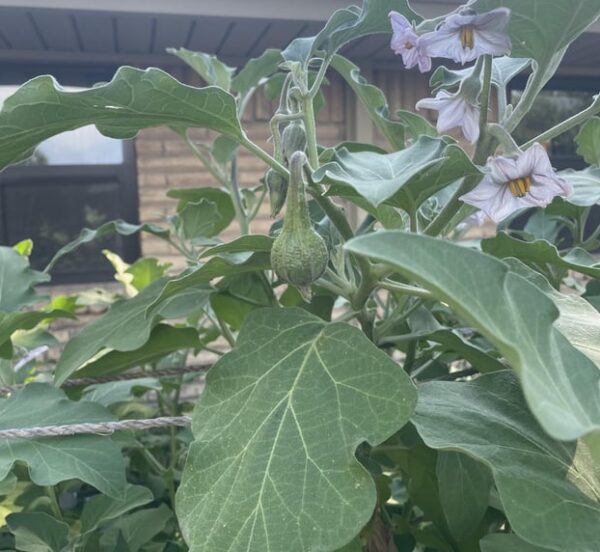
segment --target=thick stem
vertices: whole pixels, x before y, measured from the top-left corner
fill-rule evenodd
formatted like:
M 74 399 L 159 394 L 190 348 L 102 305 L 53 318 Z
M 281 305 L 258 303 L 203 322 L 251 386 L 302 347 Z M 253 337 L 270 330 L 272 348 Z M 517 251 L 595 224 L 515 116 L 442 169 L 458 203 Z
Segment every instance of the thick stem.
M 484 140 L 485 138 L 489 107 L 491 86 L 492 66 L 492 55 L 485 55 L 483 58 L 483 86 L 480 98 L 480 118 L 479 122 L 480 140 Z
M 536 98 L 546 81 L 545 74 L 538 69 L 533 73 L 528 80 L 524 91 L 517 105 L 504 125 L 508 132 L 513 132 L 523 118 L 529 111 Z
M 316 133 L 316 123 L 314 109 L 313 98 L 309 96 L 304 98 L 303 106 L 305 127 L 307 140 L 307 147 L 309 162 L 313 170 L 316 170 L 319 166 L 319 162 Z

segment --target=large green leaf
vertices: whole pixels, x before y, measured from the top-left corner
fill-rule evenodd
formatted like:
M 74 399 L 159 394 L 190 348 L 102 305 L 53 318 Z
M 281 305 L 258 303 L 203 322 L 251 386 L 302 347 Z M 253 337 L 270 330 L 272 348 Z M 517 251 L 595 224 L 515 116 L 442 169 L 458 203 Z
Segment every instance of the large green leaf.
M 115 303 L 106 314 L 87 325 L 75 337 L 68 341 L 56 366 L 55 379 L 57 384 L 64 382 L 69 376 L 102 350 L 107 349 L 123 352 L 134 352 L 142 347 L 149 339 L 152 330 L 162 318 L 180 318 L 203 306 L 207 301 L 212 289 L 206 286 L 199 286 L 181 289 L 164 299 L 150 316 L 146 316 L 147 308 L 154 303 L 161 294 L 167 280 L 161 279 L 146 287 L 135 297 Z
M 50 278 L 45 274 L 41 273 L 30 268 L 28 258 L 20 254 L 11 247 L 0 247 L 0 312 L 8 313 L 17 311 L 24 306 L 41 299 L 35 292 L 34 287 L 42 283 L 48 282 Z
M 264 51 L 259 57 L 250 59 L 246 64 L 235 76 L 232 81 L 232 89 L 237 92 L 244 94 L 254 88 L 264 79 L 270 76 L 278 70 L 279 65 L 283 60 L 280 50 L 271 48 Z
M 214 246 L 204 251 L 199 257 L 202 258 L 214 255 L 226 253 L 264 252 L 270 252 L 274 239 L 270 236 L 255 234 L 251 234 L 247 235 L 241 236 L 229 242 Z
M 220 360 L 208 374 L 206 389 L 194 411 L 193 426 L 195 441 L 190 449 L 177 499 L 178 518 L 191 552 L 228 550 L 304 552 L 308 550 L 335 550 L 351 540 L 371 516 L 376 500 L 375 486 L 368 473 L 354 456 L 357 445 L 365 440 L 372 444 L 380 443 L 405 424 L 414 406 L 415 390 L 407 375 L 389 357 L 379 350 L 357 329 L 342 323 L 328 324 L 302 309 L 262 309 L 251 314 L 239 334 L 235 349 Z
M 393 10 L 400 12 L 410 20 L 418 22 L 422 19 L 411 10 L 406 0 L 363 0 L 362 7 L 353 6 L 335 11 L 322 30 L 315 37 L 294 39 L 282 53 L 284 60 L 306 62 L 316 51 L 323 50 L 329 55 L 333 54 L 344 45 L 355 39 L 372 34 L 391 33 L 391 27 L 389 19 L 389 12 Z
M 100 492 L 120 499 L 126 485 L 124 461 L 119 448 L 110 438 L 89 434 L 61 437 L 45 437 L 22 439 L 4 439 L 0 444 L 0 480 L 5 478 L 16 461 L 22 461 L 28 464 L 31 479 L 36 485 L 47 486 L 71 479 L 79 479 L 97 488 Z M 15 429 L 39 426 L 50 426 L 76 423 L 112 421 L 113 417 L 103 406 L 86 401 L 76 402 L 68 400 L 62 391 L 50 385 L 38 383 L 31 383 L 8 398 L 0 401 L 0 429 Z
M 486 466 L 466 455 L 452 451 L 442 451 L 438 454 L 436 471 L 440 501 L 449 530 L 454 538 L 459 542 L 464 540 L 475 533 L 487 510 L 492 482 L 490 471 Z
M 578 36 L 600 15 L 600 4 L 595 0 L 553 0 L 549 2 L 545 0 L 476 0 L 469 5 L 476 10 L 483 12 L 502 6 L 507 7 L 511 10 L 510 22 L 508 31 L 512 42 L 511 57 L 520 58 L 530 58 L 536 61 L 540 71 L 545 72 L 553 63 L 554 56 L 569 45 Z
M 528 542 L 559 551 L 596 552 L 600 537 L 600 481 L 598 467 L 582 442 L 559 442 L 550 438 L 531 415 L 524 401 L 517 380 L 507 371 L 482 376 L 473 382 L 466 383 L 446 382 L 432 382 L 420 386 L 417 410 L 412 420 L 426 444 L 436 449 L 461 451 L 487 464 L 491 469 L 505 513 L 513 530 Z
M 173 352 L 184 349 L 196 349 L 202 346 L 196 329 L 187 327 L 180 328 L 164 324 L 158 324 L 153 329 L 147 342 L 137 349 L 130 351 L 112 351 L 86 364 L 81 370 L 77 371 L 77 377 L 95 377 L 121 373 L 130 368 L 157 361 Z
M 385 154 L 368 151 L 352 153 L 345 149 L 337 151 L 332 162 L 325 164 L 312 175 L 317 182 L 333 183 L 329 193 L 346 197 L 352 199 L 358 195 L 368 202 L 368 206 L 377 207 L 384 202 L 412 212 L 426 199 L 454 181 L 466 175 L 481 173 L 457 144 L 448 144 L 443 140 L 438 138 L 423 137 L 402 151 Z
M 228 66 L 217 58 L 215 55 L 202 52 L 196 52 L 188 50 L 185 48 L 168 48 L 167 52 L 176 56 L 182 60 L 201 76 L 208 85 L 219 87 L 228 92 L 231 87 L 232 76 L 235 71 L 235 68 Z
M 600 427 L 600 371 L 594 363 L 579 351 L 553 326 L 560 313 L 550 298 L 533 284 L 510 270 L 505 263 L 483 253 L 442 240 L 396 231 L 386 231 L 355 238 L 346 244 L 347 250 L 391 264 L 402 274 L 430 290 L 436 297 L 449 305 L 457 314 L 482 333 L 504 356 L 511 367 L 520 375 L 528 402 L 533 412 L 547 431 L 557 439 L 575 439 Z
M 499 258 L 514 257 L 527 264 L 532 263 L 540 265 L 548 264 L 575 271 L 596 278 L 600 277 L 600 263 L 588 252 L 580 248 L 574 248 L 564 255 L 560 255 L 556 246 L 545 240 L 541 239 L 530 241 L 526 241 L 514 238 L 505 233 L 498 233 L 495 237 L 482 240 L 481 247 L 483 251 Z
M 481 552 L 546 552 L 551 549 L 536 546 L 523 540 L 515 534 L 499 533 L 493 533 L 485 536 L 480 542 L 481 548 Z
M 7 518 L 7 524 L 11 532 L 15 537 L 15 543 L 18 550 L 24 552 L 61 552 L 66 548 L 68 541 L 69 526 L 65 523 L 56 519 L 45 513 L 41 512 L 25 512 L 10 514 Z
M 575 139 L 578 146 L 577 149 L 577 153 L 582 156 L 587 163 L 591 165 L 600 165 L 600 117 L 591 117 L 581 128 Z
M 143 128 L 165 125 L 181 128 L 200 127 L 212 129 L 236 139 L 241 138 L 243 134 L 236 112 L 235 100 L 230 94 L 216 87 L 196 88 L 181 83 L 163 71 L 155 68 L 143 70 L 130 67 L 121 67 L 110 82 L 81 91 L 65 91 L 51 76 L 41 76 L 28 81 L 4 102 L 0 115 L 0 169 L 30 155 L 35 147 L 49 137 L 90 124 L 95 124 L 99 131 L 106 136 L 123 139 L 132 138 Z
M 95 229 L 85 228 L 81 230 L 80 234 L 77 238 L 61 248 L 53 257 L 45 269 L 45 272 L 50 272 L 52 269 L 61 258 L 77 249 L 81 246 L 95 240 L 99 240 L 117 233 L 121 235 L 128 236 L 138 232 L 143 231 L 164 239 L 168 237 L 170 231 L 157 225 L 149 223 L 137 225 L 128 223 L 122 220 L 113 220 L 105 223 Z

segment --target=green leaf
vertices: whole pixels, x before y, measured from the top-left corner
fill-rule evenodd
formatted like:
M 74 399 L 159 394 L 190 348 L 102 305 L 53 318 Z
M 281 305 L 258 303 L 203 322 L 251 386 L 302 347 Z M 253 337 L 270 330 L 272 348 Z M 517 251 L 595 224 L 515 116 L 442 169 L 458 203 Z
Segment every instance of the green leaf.
M 197 330 L 193 328 L 181 328 L 159 323 L 153 328 L 149 338 L 142 346 L 132 351 L 112 351 L 88 363 L 76 373 L 77 377 L 97 377 L 121 373 L 130 368 L 156 362 L 167 355 L 179 350 L 201 348 L 202 344 L 199 339 Z
M 26 239 L 19 242 L 13 246 L 13 249 L 23 256 L 29 257 L 33 250 L 33 241 L 30 239 Z
M 97 403 L 108 408 L 112 405 L 129 401 L 151 390 L 158 391 L 162 391 L 162 387 L 157 378 L 151 376 L 151 372 L 148 372 L 149 377 L 141 377 L 137 379 L 121 381 L 115 381 L 90 385 L 86 386 L 83 392 L 82 400 L 85 400 Z
M 582 126 L 575 139 L 577 146 L 577 154 L 581 155 L 588 164 L 597 166 L 600 165 L 600 117 L 592 117 Z
M 28 258 L 20 254 L 11 247 L 0 246 L 0 312 L 11 312 L 18 311 L 24 306 L 39 300 L 43 298 L 36 294 L 34 287 L 42 283 L 48 282 L 50 278 L 46 275 L 30 268 Z
M 469 6 L 479 12 L 484 12 L 502 6 L 509 8 L 511 12 L 508 32 L 512 43 L 511 58 L 531 58 L 537 62 L 538 70 L 544 73 L 553 65 L 553 59 L 555 55 L 563 50 L 581 34 L 600 14 L 600 5 L 594 0 L 585 0 L 575 3 L 570 0 L 526 0 L 477 0 Z
M 190 202 L 186 203 L 185 207 L 179 212 L 178 219 L 178 226 L 184 239 L 191 240 L 202 237 L 211 237 L 219 233 L 219 229 L 222 225 L 222 221 L 217 206 L 213 202 L 203 199 L 196 203 Z
M 162 318 L 178 318 L 186 315 L 205 304 L 212 290 L 207 287 L 181 288 L 163 300 L 150 316 L 145 315 L 147 310 L 161 295 L 166 281 L 161 279 L 142 290 L 139 294 L 132 298 L 115 303 L 106 314 L 87 325 L 73 338 L 68 341 L 56 366 L 55 379 L 57 385 L 61 383 L 103 349 L 110 349 L 122 352 L 135 351 L 148 342 L 152 330 Z
M 448 527 L 453 537 L 459 542 L 475 533 L 487 510 L 492 482 L 491 473 L 486 466 L 461 453 L 450 451 L 443 451 L 438 453 L 436 472 L 437 476 L 440 502 L 442 506 Z
M 4 439 L 0 445 L 0 481 L 8 474 L 16 461 L 22 461 L 28 464 L 30 478 L 35 485 L 47 486 L 71 479 L 79 479 L 93 486 L 101 492 L 112 497 L 120 498 L 126 485 L 124 461 L 119 448 L 110 438 L 91 434 L 84 434 L 62 437 L 45 437 L 22 439 Z M 0 402 L 0 429 L 14 429 L 91 422 L 102 422 L 114 420 L 109 412 L 100 405 L 84 401 L 76 402 L 68 400 L 62 391 L 48 384 L 32 383 Z
M 254 88 L 264 79 L 270 76 L 277 71 L 280 63 L 284 61 L 280 50 L 271 48 L 265 50 L 259 57 L 250 59 L 246 64 L 234 77 L 232 83 L 232 89 L 237 92 L 244 94 Z
M 344 79 L 354 92 L 369 116 L 377 128 L 386 138 L 395 150 L 403 149 L 405 144 L 405 128 L 403 124 L 397 121 L 390 120 L 389 109 L 385 96 L 381 90 L 375 86 L 368 83 L 360 74 L 359 68 L 347 59 L 337 54 L 332 60 L 331 65 Z
M 49 137 L 94 123 L 101 133 L 111 138 L 132 139 L 143 128 L 165 125 L 181 128 L 197 127 L 208 128 L 239 140 L 243 134 L 236 112 L 235 99 L 225 91 L 215 87 L 197 88 L 182 84 L 162 70 L 154 68 L 143 70 L 130 67 L 121 67 L 110 82 L 77 92 L 66 91 L 50 76 L 41 76 L 28 81 L 4 102 L 0 115 L 0 168 L 19 161 L 30 155 L 35 147 Z
M 143 257 L 135 262 L 124 271 L 131 276 L 130 284 L 138 291 L 140 291 L 148 286 L 155 281 L 165 276 L 166 271 L 171 267 L 171 263 L 164 263 L 153 257 Z
M 159 295 L 148 307 L 148 314 L 154 314 L 162 309 L 162 303 L 186 291 L 201 285 L 205 285 L 215 278 L 270 269 L 270 254 L 263 252 L 258 252 L 253 254 L 239 253 L 213 257 L 203 264 L 187 271 L 182 275 L 168 281 Z
M 389 19 L 389 12 L 394 10 L 403 14 L 409 19 L 418 23 L 422 20 L 416 13 L 411 10 L 406 0 L 363 0 L 362 7 L 353 6 L 335 11 L 321 31 L 315 37 L 295 39 L 282 53 L 283 57 L 286 61 L 295 61 L 306 62 L 315 52 L 322 50 L 331 55 L 350 41 L 372 34 L 391 33 L 391 25 Z
M 575 271 L 596 278 L 600 277 L 600 265 L 590 253 L 580 248 L 574 248 L 564 255 L 560 255 L 556 246 L 545 240 L 525 241 L 511 237 L 505 233 L 498 233 L 495 237 L 482 240 L 481 247 L 484 252 L 500 258 L 513 257 L 518 259 L 525 263 L 548 264 Z
M 231 88 L 232 76 L 235 72 L 235 68 L 228 66 L 217 58 L 215 55 L 199 52 L 190 51 L 185 48 L 167 48 L 167 52 L 176 56 L 182 60 L 204 79 L 208 85 L 219 87 L 228 92 Z
M 565 200 L 576 206 L 586 207 L 594 205 L 600 202 L 600 168 L 593 167 L 589 167 L 583 170 L 576 171 L 572 169 L 568 169 L 560 172 L 559 175 L 568 181 L 573 189 L 573 193 Z
M 548 552 L 550 548 L 543 548 L 526 542 L 516 535 L 514 534 L 496 533 L 486 535 L 480 542 L 481 546 L 481 552 Z
M 108 530 L 104 531 L 100 540 L 101 545 L 107 550 L 115 550 L 120 535 L 126 543 L 128 548 L 132 552 L 137 552 L 143 545 L 147 543 L 164 530 L 167 524 L 173 518 L 173 511 L 165 504 L 156 508 L 140 510 L 131 514 L 119 518 Z
M 511 373 L 507 371 L 482 376 L 473 382 L 465 383 L 432 382 L 420 385 L 417 409 L 412 421 L 426 444 L 435 449 L 458 450 L 483 462 L 491 468 L 500 498 L 511 527 L 520 536 L 530 542 L 556 550 L 576 550 L 580 552 L 594 552 L 600 539 L 600 482 L 598 468 L 582 443 L 553 441 L 531 415 L 523 399 L 518 383 Z
M 346 244 L 347 250 L 390 264 L 406 277 L 420 284 L 449 306 L 463 319 L 473 326 L 501 352 L 509 364 L 520 376 L 526 397 L 532 411 L 549 434 L 558 439 L 571 440 L 600 427 L 600 372 L 595 364 L 571 345 L 553 325 L 560 313 L 552 301 L 533 284 L 511 271 L 505 263 L 480 252 L 442 240 L 396 231 L 385 231 L 355 238 Z
M 127 512 L 151 502 L 154 498 L 152 493 L 148 488 L 137 485 L 128 485 L 121 499 L 117 499 L 103 495 L 97 495 L 86 501 L 81 514 L 81 531 L 83 535 L 97 529 L 103 522 L 118 518 Z
M 9 515 L 6 520 L 8 527 L 15 537 L 15 543 L 18 550 L 25 552 L 62 552 L 68 543 L 69 526 L 65 523 L 56 519 L 45 513 L 41 512 L 29 512 L 25 513 L 14 513 Z
M 86 228 L 82 229 L 78 238 L 61 248 L 54 256 L 44 270 L 49 273 L 60 259 L 85 244 L 97 239 L 101 239 L 117 233 L 121 235 L 128 236 L 141 231 L 147 232 L 163 239 L 167 238 L 169 234 L 168 230 L 154 224 L 146 224 L 136 225 L 127 223 L 122 220 L 116 220 L 105 223 L 96 229 L 92 229 Z
M 234 350 L 223 357 L 209 372 L 205 391 L 196 406 L 193 417 L 194 442 L 190 448 L 181 486 L 177 495 L 178 519 L 191 551 L 239 549 L 260 552 L 271 551 L 304 552 L 308 550 L 335 550 L 351 540 L 369 519 L 376 501 L 375 485 L 367 471 L 353 456 L 357 445 L 365 440 L 372 444 L 380 443 L 405 424 L 413 408 L 416 392 L 407 375 L 386 355 L 375 347 L 358 329 L 343 323 L 328 324 L 301 309 L 261 309 L 250 315 L 240 333 Z
M 250 234 L 239 237 L 229 242 L 217 245 L 206 250 L 200 255 L 200 258 L 226 253 L 262 252 L 269 253 L 271 249 L 274 239 L 270 236 L 254 234 Z
M 216 235 L 223 231 L 232 221 L 235 217 L 235 209 L 230 194 L 218 188 L 203 187 L 205 188 L 194 188 L 172 189 L 167 192 L 167 196 L 178 200 L 177 210 L 180 215 L 183 215 L 189 204 L 196 205 L 203 202 L 212 203 L 216 208 L 219 218 L 214 220 L 212 229 L 210 235 Z
M 353 200 L 357 195 L 365 199 L 370 207 L 377 207 L 383 203 L 401 207 L 410 212 L 414 212 L 423 201 L 454 181 L 466 175 L 480 173 L 460 147 L 454 144 L 447 145 L 442 139 L 423 137 L 402 151 L 386 154 L 380 154 L 368 151 L 352 153 L 344 149 L 336 152 L 333 161 L 322 166 L 312 175 L 315 181 L 332 183 L 330 194 L 343 196 Z

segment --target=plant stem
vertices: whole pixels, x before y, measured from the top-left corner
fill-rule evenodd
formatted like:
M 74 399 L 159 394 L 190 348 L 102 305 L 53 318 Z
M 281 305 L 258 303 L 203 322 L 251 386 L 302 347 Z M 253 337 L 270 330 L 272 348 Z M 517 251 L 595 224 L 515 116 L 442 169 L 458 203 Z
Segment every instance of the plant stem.
M 304 119 L 307 141 L 307 147 L 309 162 L 313 170 L 316 170 L 319 166 L 319 162 L 316 133 L 316 123 L 314 109 L 313 98 L 309 95 L 304 98 L 303 107 Z
M 521 148 L 524 150 L 536 143 L 543 143 L 581 124 L 594 115 L 600 112 L 600 95 L 597 95 L 593 103 L 587 108 L 558 124 L 532 139 L 522 145 Z
M 234 207 L 240 228 L 241 235 L 245 235 L 249 233 L 249 221 L 242 202 L 237 175 L 237 157 L 234 157 L 231 162 L 231 177 L 228 187 L 232 196 Z
M 517 105 L 504 125 L 508 132 L 512 133 L 529 110 L 534 101 L 545 83 L 545 75 L 537 68 L 528 80 L 524 91 Z
M 486 133 L 486 129 L 488 118 L 489 105 L 491 86 L 492 64 L 492 55 L 485 55 L 483 58 L 483 85 L 481 93 L 479 129 L 480 131 L 480 140 L 484 139 Z
M 435 297 L 432 293 L 425 289 L 410 285 L 403 284 L 389 281 L 390 280 L 386 280 L 379 283 L 379 287 L 392 291 L 395 291 L 403 293 L 407 295 L 424 298 L 425 299 L 434 299 Z
M 63 518 L 61 510 L 57 499 L 56 492 L 54 486 L 49 485 L 43 487 L 45 493 L 49 499 L 51 508 L 54 515 L 57 519 L 62 520 Z
M 287 178 L 289 178 L 289 171 L 279 162 L 260 147 L 249 139 L 249 138 L 245 136 L 240 140 L 240 144 L 250 151 L 252 153 L 262 160 L 274 170 L 278 173 Z

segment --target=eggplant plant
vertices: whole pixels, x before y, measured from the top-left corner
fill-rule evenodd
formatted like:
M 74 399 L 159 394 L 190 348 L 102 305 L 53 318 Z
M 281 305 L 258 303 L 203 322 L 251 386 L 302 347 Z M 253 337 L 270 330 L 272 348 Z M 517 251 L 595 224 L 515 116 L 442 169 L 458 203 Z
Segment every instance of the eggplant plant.
M 600 100 L 524 143 L 518 129 L 573 42 L 600 16 L 599 0 L 475 0 L 443 17 L 426 20 L 404 0 L 364 0 L 363 6 L 336 11 L 317 36 L 295 39 L 282 51 L 270 49 L 238 70 L 205 53 L 171 50 L 206 80 L 207 87 L 187 86 L 160 69 L 120 68 L 110 82 L 77 92 L 64 90 L 51 76 L 39 76 L 21 86 L 0 110 L 0 168 L 25 160 L 44 139 L 91 123 L 107 137 L 132 140 L 141 129 L 165 125 L 178 134 L 214 178 L 214 187 L 169 190 L 177 211 L 160 224 L 133 224 L 120 220 L 82 231 L 78 239 L 62 248 L 43 272 L 30 268 L 31 241 L 0 248 L 0 372 L 4 394 L 0 400 L 0 548 L 19 551 L 367 552 L 598 552 L 600 546 L 600 244 L 596 205 L 600 198 Z M 130 265 L 107 251 L 123 289 L 120 293 L 82 293 L 47 300 L 37 286 L 51 281 L 54 266 L 79 247 L 110 234 L 151 233 L 181 253 L 187 268 L 176 274 L 157 259 L 143 258 Z M 429 71 L 432 97 L 421 99 L 416 108 L 438 111 L 436 126 L 415 111 L 391 112 L 382 90 L 367 82 L 340 50 L 351 41 L 373 34 L 389 35 L 401 70 Z M 350 142 L 327 148 L 319 145 L 316 119 L 328 73 L 343 77 L 388 146 Z M 240 121 L 251 96 L 266 87 L 277 92 L 269 152 L 249 138 Z M 82 306 L 101 302 L 105 313 L 88 323 L 53 356 L 40 360 L 39 351 L 57 347 L 52 321 L 77 317 Z M 577 128 L 576 147 L 588 165 L 584 170 L 554 170 L 546 146 L 551 140 Z M 252 188 L 240 188 L 235 167 L 240 148 L 264 162 L 265 177 Z M 268 235 L 251 233 L 252 223 L 268 200 L 275 220 Z M 523 94 L 509 102 L 508 87 L 517 74 L 527 79 Z M 206 128 L 219 135 L 212 143 L 198 143 L 189 131 Z M 214 358 L 199 391 L 197 359 Z M 487 238 L 464 239 L 470 229 L 486 223 Z M 218 237 L 235 223 L 240 235 L 228 243 Z M 351 208 L 363 218 L 351 225 Z M 75 434 L 56 433 L 64 425 Z M 118 429 L 109 435 L 96 427 Z

